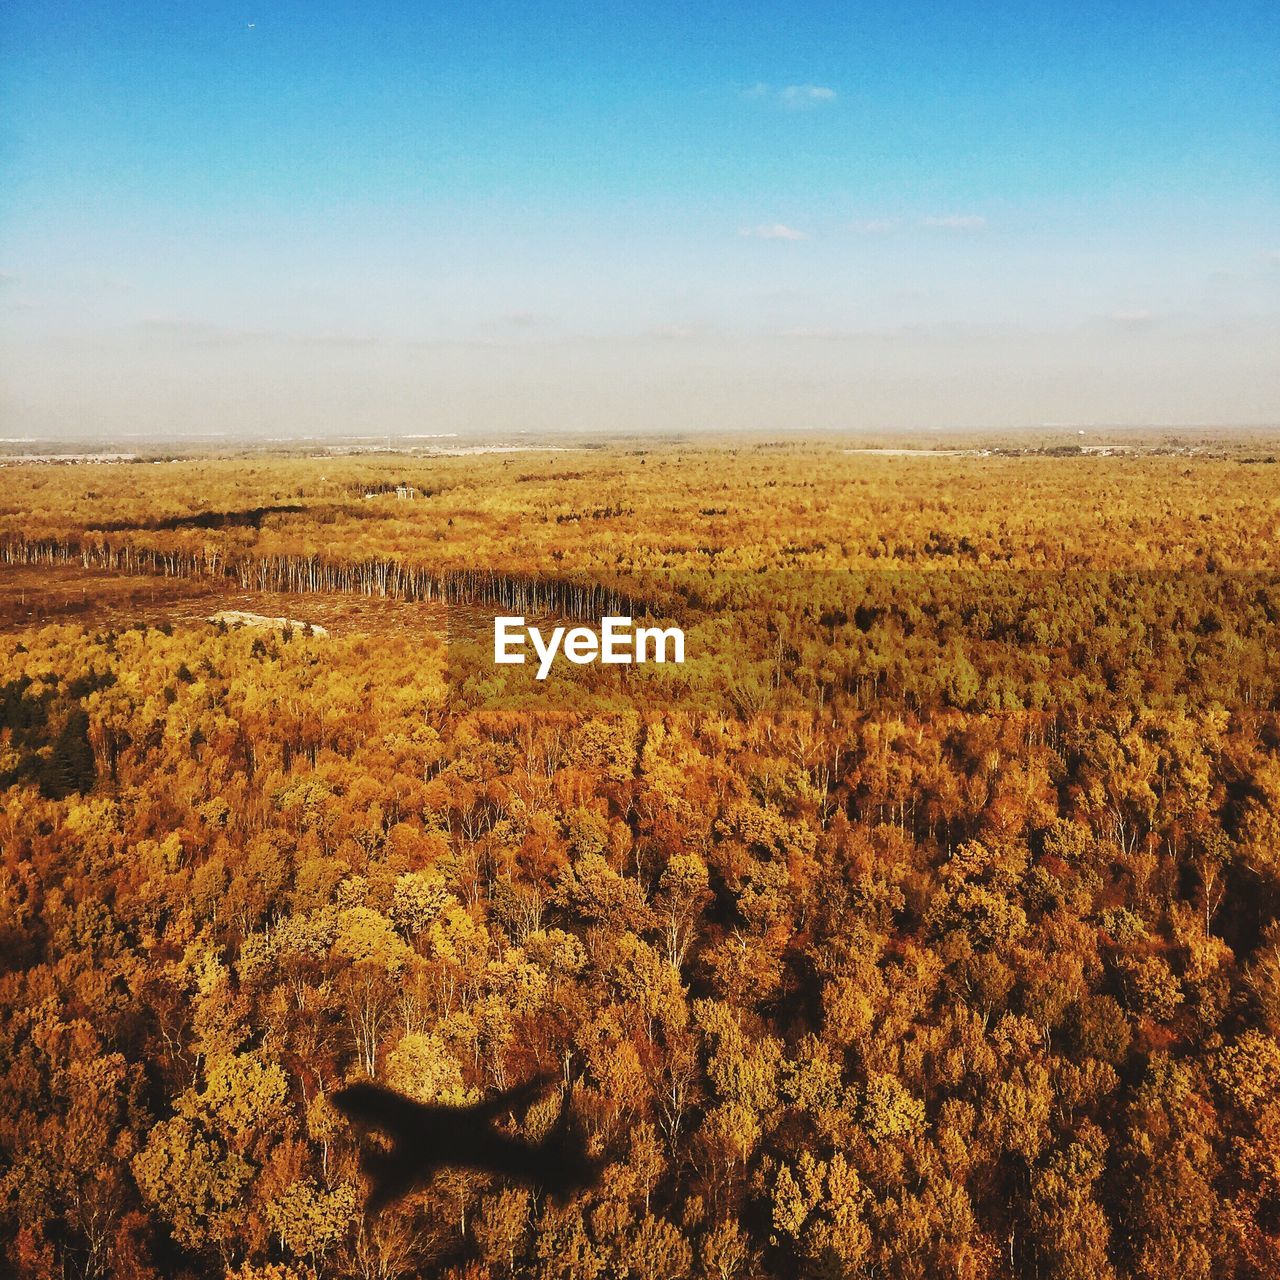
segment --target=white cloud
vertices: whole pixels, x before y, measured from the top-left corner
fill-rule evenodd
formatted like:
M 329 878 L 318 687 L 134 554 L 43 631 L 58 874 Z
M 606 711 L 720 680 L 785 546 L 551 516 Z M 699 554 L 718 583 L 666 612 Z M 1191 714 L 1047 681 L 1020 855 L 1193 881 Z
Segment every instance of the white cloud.
M 778 96 L 783 105 L 793 108 L 808 108 L 834 101 L 837 96 L 836 91 L 828 87 L 809 84 L 787 86 L 780 91 Z
M 884 234 L 894 229 L 897 225 L 897 219 L 880 218 L 857 221 L 850 224 L 849 229 L 859 234 L 868 235 L 875 235 Z
M 807 233 L 780 223 L 755 226 L 740 229 L 740 236 L 767 240 L 798 241 L 809 239 Z
M 953 230 L 983 230 L 986 226 L 986 218 L 981 215 L 967 215 L 953 214 L 942 216 L 931 216 L 921 219 L 921 225 L 926 227 Z
M 790 85 L 777 89 L 765 82 L 758 82 L 742 92 L 744 97 L 757 100 L 768 100 L 790 110 L 808 110 L 835 101 L 838 96 L 837 91 L 829 87 L 810 84 Z

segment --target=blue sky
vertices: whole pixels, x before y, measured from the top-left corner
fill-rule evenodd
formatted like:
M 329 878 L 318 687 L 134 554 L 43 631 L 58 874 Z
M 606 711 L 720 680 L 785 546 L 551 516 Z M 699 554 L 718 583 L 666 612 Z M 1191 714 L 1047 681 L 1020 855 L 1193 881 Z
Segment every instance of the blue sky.
M 1280 418 L 1280 19 L 1273 4 L 700 4 L 305 4 L 271 0 L 190 5 L 15 2 L 0 19 L 5 74 L 0 90 L 0 403 L 2 435 L 181 428 L 254 432 L 600 427 L 885 427 L 1081 422 L 1274 421 Z

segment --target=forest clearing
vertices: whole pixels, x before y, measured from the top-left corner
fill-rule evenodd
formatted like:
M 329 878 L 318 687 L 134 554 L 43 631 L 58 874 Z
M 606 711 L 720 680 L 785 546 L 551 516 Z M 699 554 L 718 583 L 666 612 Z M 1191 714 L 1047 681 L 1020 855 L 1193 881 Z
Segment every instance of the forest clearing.
M 78 622 L 95 628 L 188 627 L 208 622 L 211 614 L 222 611 L 241 612 L 265 617 L 292 616 L 301 626 L 310 623 L 340 634 L 427 633 L 443 637 L 450 631 L 480 637 L 489 620 L 483 612 L 431 601 L 408 601 L 337 592 L 310 593 L 305 602 L 305 617 L 298 617 L 298 597 L 286 592 L 239 591 L 216 580 L 164 578 L 149 574 L 134 575 L 69 566 L 13 568 L 0 572 L 0 630 L 17 630 L 59 622 Z

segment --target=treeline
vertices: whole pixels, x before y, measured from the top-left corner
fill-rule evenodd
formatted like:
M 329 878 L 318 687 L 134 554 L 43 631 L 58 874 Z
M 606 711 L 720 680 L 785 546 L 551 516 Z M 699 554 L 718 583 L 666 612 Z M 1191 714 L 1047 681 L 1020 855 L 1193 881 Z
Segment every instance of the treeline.
M 66 565 L 124 573 L 182 578 L 209 577 L 226 579 L 245 590 L 299 593 L 339 592 L 417 601 L 489 605 L 530 614 L 594 618 L 609 614 L 629 613 L 636 606 L 630 597 L 586 578 L 516 575 L 485 569 L 432 570 L 389 558 L 346 561 L 319 556 L 261 556 L 237 553 L 218 546 L 160 548 L 133 542 L 83 541 L 79 539 L 10 539 L 0 542 L 0 563 L 17 566 Z

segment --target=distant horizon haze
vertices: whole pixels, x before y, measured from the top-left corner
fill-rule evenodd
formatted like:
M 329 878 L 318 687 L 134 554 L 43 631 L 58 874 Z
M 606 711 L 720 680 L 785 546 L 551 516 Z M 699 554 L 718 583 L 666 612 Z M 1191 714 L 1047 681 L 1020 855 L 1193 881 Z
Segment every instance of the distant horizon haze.
M 36 0 L 0 14 L 0 436 L 64 442 L 222 433 L 240 440 L 302 435 L 997 430 L 1057 422 L 1179 428 L 1198 423 L 1266 427 L 1280 418 L 1280 18 L 1262 2 L 1023 5 L 929 2 L 898 12 L 824 3 L 630 7 L 544 0 L 456 6 L 285 0 L 176 9 L 147 0 L 97 0 L 73 8 Z

